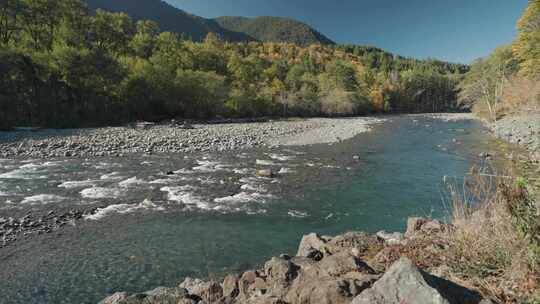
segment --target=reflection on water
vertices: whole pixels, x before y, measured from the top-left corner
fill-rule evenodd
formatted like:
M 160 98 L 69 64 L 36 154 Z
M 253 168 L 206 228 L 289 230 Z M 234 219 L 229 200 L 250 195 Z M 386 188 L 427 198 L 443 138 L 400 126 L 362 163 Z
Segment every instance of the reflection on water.
M 44 161 L 36 160 L 0 160 L 0 216 L 19 216 L 30 210 L 38 213 L 53 209 L 101 207 L 96 214 L 54 233 L 20 241 L 0 251 L 0 291 L 10 303 L 95 303 L 109 293 L 119 290 L 134 291 L 147 290 L 159 285 L 174 285 L 187 276 L 205 277 L 253 267 L 267 258 L 284 252 L 293 253 L 302 234 L 312 232 L 335 234 L 350 230 L 402 230 L 409 215 L 426 215 L 441 217 L 445 215 L 443 176 L 462 176 L 472 164 L 478 161 L 477 154 L 492 148 L 478 122 L 472 121 L 445 122 L 418 116 L 392 117 L 372 132 L 338 144 L 213 154 L 134 156 L 124 158 Z M 255 172 L 261 169 L 270 169 L 279 174 L 277 178 L 256 177 Z

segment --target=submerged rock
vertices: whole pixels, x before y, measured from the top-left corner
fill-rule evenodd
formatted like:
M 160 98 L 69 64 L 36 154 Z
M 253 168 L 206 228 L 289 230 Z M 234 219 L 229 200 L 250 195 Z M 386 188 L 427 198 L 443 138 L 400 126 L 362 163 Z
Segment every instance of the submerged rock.
M 270 178 L 274 177 L 274 174 L 272 170 L 270 169 L 262 169 L 264 170 L 260 170 L 256 171 L 256 175 L 260 177 L 263 177 Z

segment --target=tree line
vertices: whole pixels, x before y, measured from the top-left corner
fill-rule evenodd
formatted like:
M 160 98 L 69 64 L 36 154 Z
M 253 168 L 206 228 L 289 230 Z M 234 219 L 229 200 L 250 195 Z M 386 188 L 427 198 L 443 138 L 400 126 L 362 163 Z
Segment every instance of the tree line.
M 290 43 L 228 42 L 211 33 L 202 41 L 194 41 L 170 32 L 161 32 L 157 23 L 145 20 L 134 20 L 124 13 L 113 13 L 101 10 L 90 13 L 85 3 L 79 0 L 4 0 L 0 5 L 0 128 L 5 129 L 15 126 L 74 127 L 118 124 L 136 120 L 156 121 L 171 118 L 207 119 L 217 117 L 288 116 L 331 116 L 354 115 L 378 112 L 431 112 L 455 110 L 457 106 L 456 87 L 469 67 L 432 60 L 418 60 L 396 56 L 374 48 L 357 46 L 324 46 L 315 44 L 305 47 Z

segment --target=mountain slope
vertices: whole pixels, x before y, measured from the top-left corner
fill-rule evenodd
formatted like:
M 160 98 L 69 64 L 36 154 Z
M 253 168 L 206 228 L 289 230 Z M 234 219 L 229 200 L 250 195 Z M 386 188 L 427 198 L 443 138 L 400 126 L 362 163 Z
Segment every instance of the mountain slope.
M 224 39 L 230 41 L 251 41 L 254 39 L 245 34 L 231 31 L 223 28 L 213 20 L 200 17 L 188 13 L 160 0 L 87 0 L 88 5 L 90 10 L 102 9 L 114 12 L 125 12 L 133 18 L 138 20 L 142 19 L 146 19 L 154 21 L 158 23 L 161 30 L 175 32 L 179 34 L 184 34 L 196 41 L 202 40 L 210 31 L 218 34 Z
M 260 41 L 279 42 L 292 42 L 301 45 L 308 45 L 313 43 L 330 44 L 334 44 L 334 42 L 322 34 L 306 24 L 292 19 L 277 17 L 264 16 L 264 17 L 249 18 L 243 17 L 221 17 L 214 19 L 220 26 L 231 31 L 244 33 Z
M 190 14 L 161 0 L 86 0 L 90 10 L 102 9 L 114 12 L 125 12 L 136 20 L 146 19 L 158 22 L 161 30 L 174 32 L 187 35 L 196 41 L 202 40 L 210 32 L 216 33 L 223 39 L 229 41 L 251 41 L 256 40 L 278 42 L 291 42 L 303 45 L 314 43 L 333 44 L 331 40 L 309 26 L 305 24 L 291 19 L 276 17 L 261 17 L 255 18 L 233 17 L 222 17 L 214 19 L 208 19 Z

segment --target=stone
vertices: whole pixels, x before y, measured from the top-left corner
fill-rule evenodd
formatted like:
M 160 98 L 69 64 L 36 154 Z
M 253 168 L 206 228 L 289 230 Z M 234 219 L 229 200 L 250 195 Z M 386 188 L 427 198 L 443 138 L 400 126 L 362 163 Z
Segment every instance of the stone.
M 404 234 L 402 233 L 396 232 L 392 233 L 388 233 L 385 231 L 380 231 L 376 233 L 376 236 L 385 242 L 386 244 L 391 245 L 395 245 L 404 244 L 405 240 Z
M 264 169 L 260 170 L 257 170 L 256 175 L 259 177 L 263 177 L 270 178 L 274 177 L 274 174 L 272 170 L 270 169 Z
M 223 297 L 223 290 L 220 284 L 212 280 L 207 282 L 197 279 L 187 277 L 179 286 L 181 288 L 185 288 L 191 295 L 195 295 L 208 302 L 211 303 Z
M 303 236 L 301 241 L 296 255 L 300 257 L 305 257 L 312 256 L 318 252 L 322 253 L 326 251 L 325 249 L 326 245 L 326 241 L 318 235 L 313 233 Z
M 420 230 L 423 224 L 427 222 L 424 218 L 416 217 L 412 217 L 408 219 L 407 224 L 407 230 L 405 234 L 406 237 L 410 237 L 414 235 L 416 232 Z
M 118 292 L 104 299 L 97 304 L 120 304 L 121 301 L 126 299 L 127 297 L 128 299 L 128 294 L 125 292 Z
M 444 230 L 443 224 L 440 221 L 436 220 L 432 220 L 428 221 L 422 225 L 421 230 L 425 232 L 439 232 Z
M 344 274 L 351 272 L 359 272 L 372 274 L 376 273 L 369 266 L 358 258 L 347 252 L 341 252 L 333 255 L 327 256 L 320 261 L 316 266 L 326 275 L 332 277 L 338 277 Z
M 349 253 L 354 252 L 354 255 L 361 258 L 372 251 L 378 251 L 381 246 L 382 246 L 382 242 L 376 237 L 363 232 L 347 232 L 347 233 L 337 236 L 333 238 L 327 242 L 325 248 L 329 254 L 333 254 L 344 251 L 349 252 Z
M 296 279 L 286 295 L 286 303 L 303 304 L 344 304 L 349 303 L 352 299 L 348 284 L 345 282 L 328 277 L 313 277 L 308 274 L 301 272 L 297 280 Z
M 450 302 L 444 298 L 437 290 L 428 284 L 417 267 L 407 258 L 402 258 L 393 264 L 385 274 L 371 288 L 364 291 L 352 301 L 352 304 L 396 304 L 411 303 L 434 304 L 449 304 Z
M 227 275 L 224 279 L 222 286 L 224 296 L 229 297 L 235 298 L 237 296 L 239 292 L 238 285 L 239 277 L 236 275 Z

